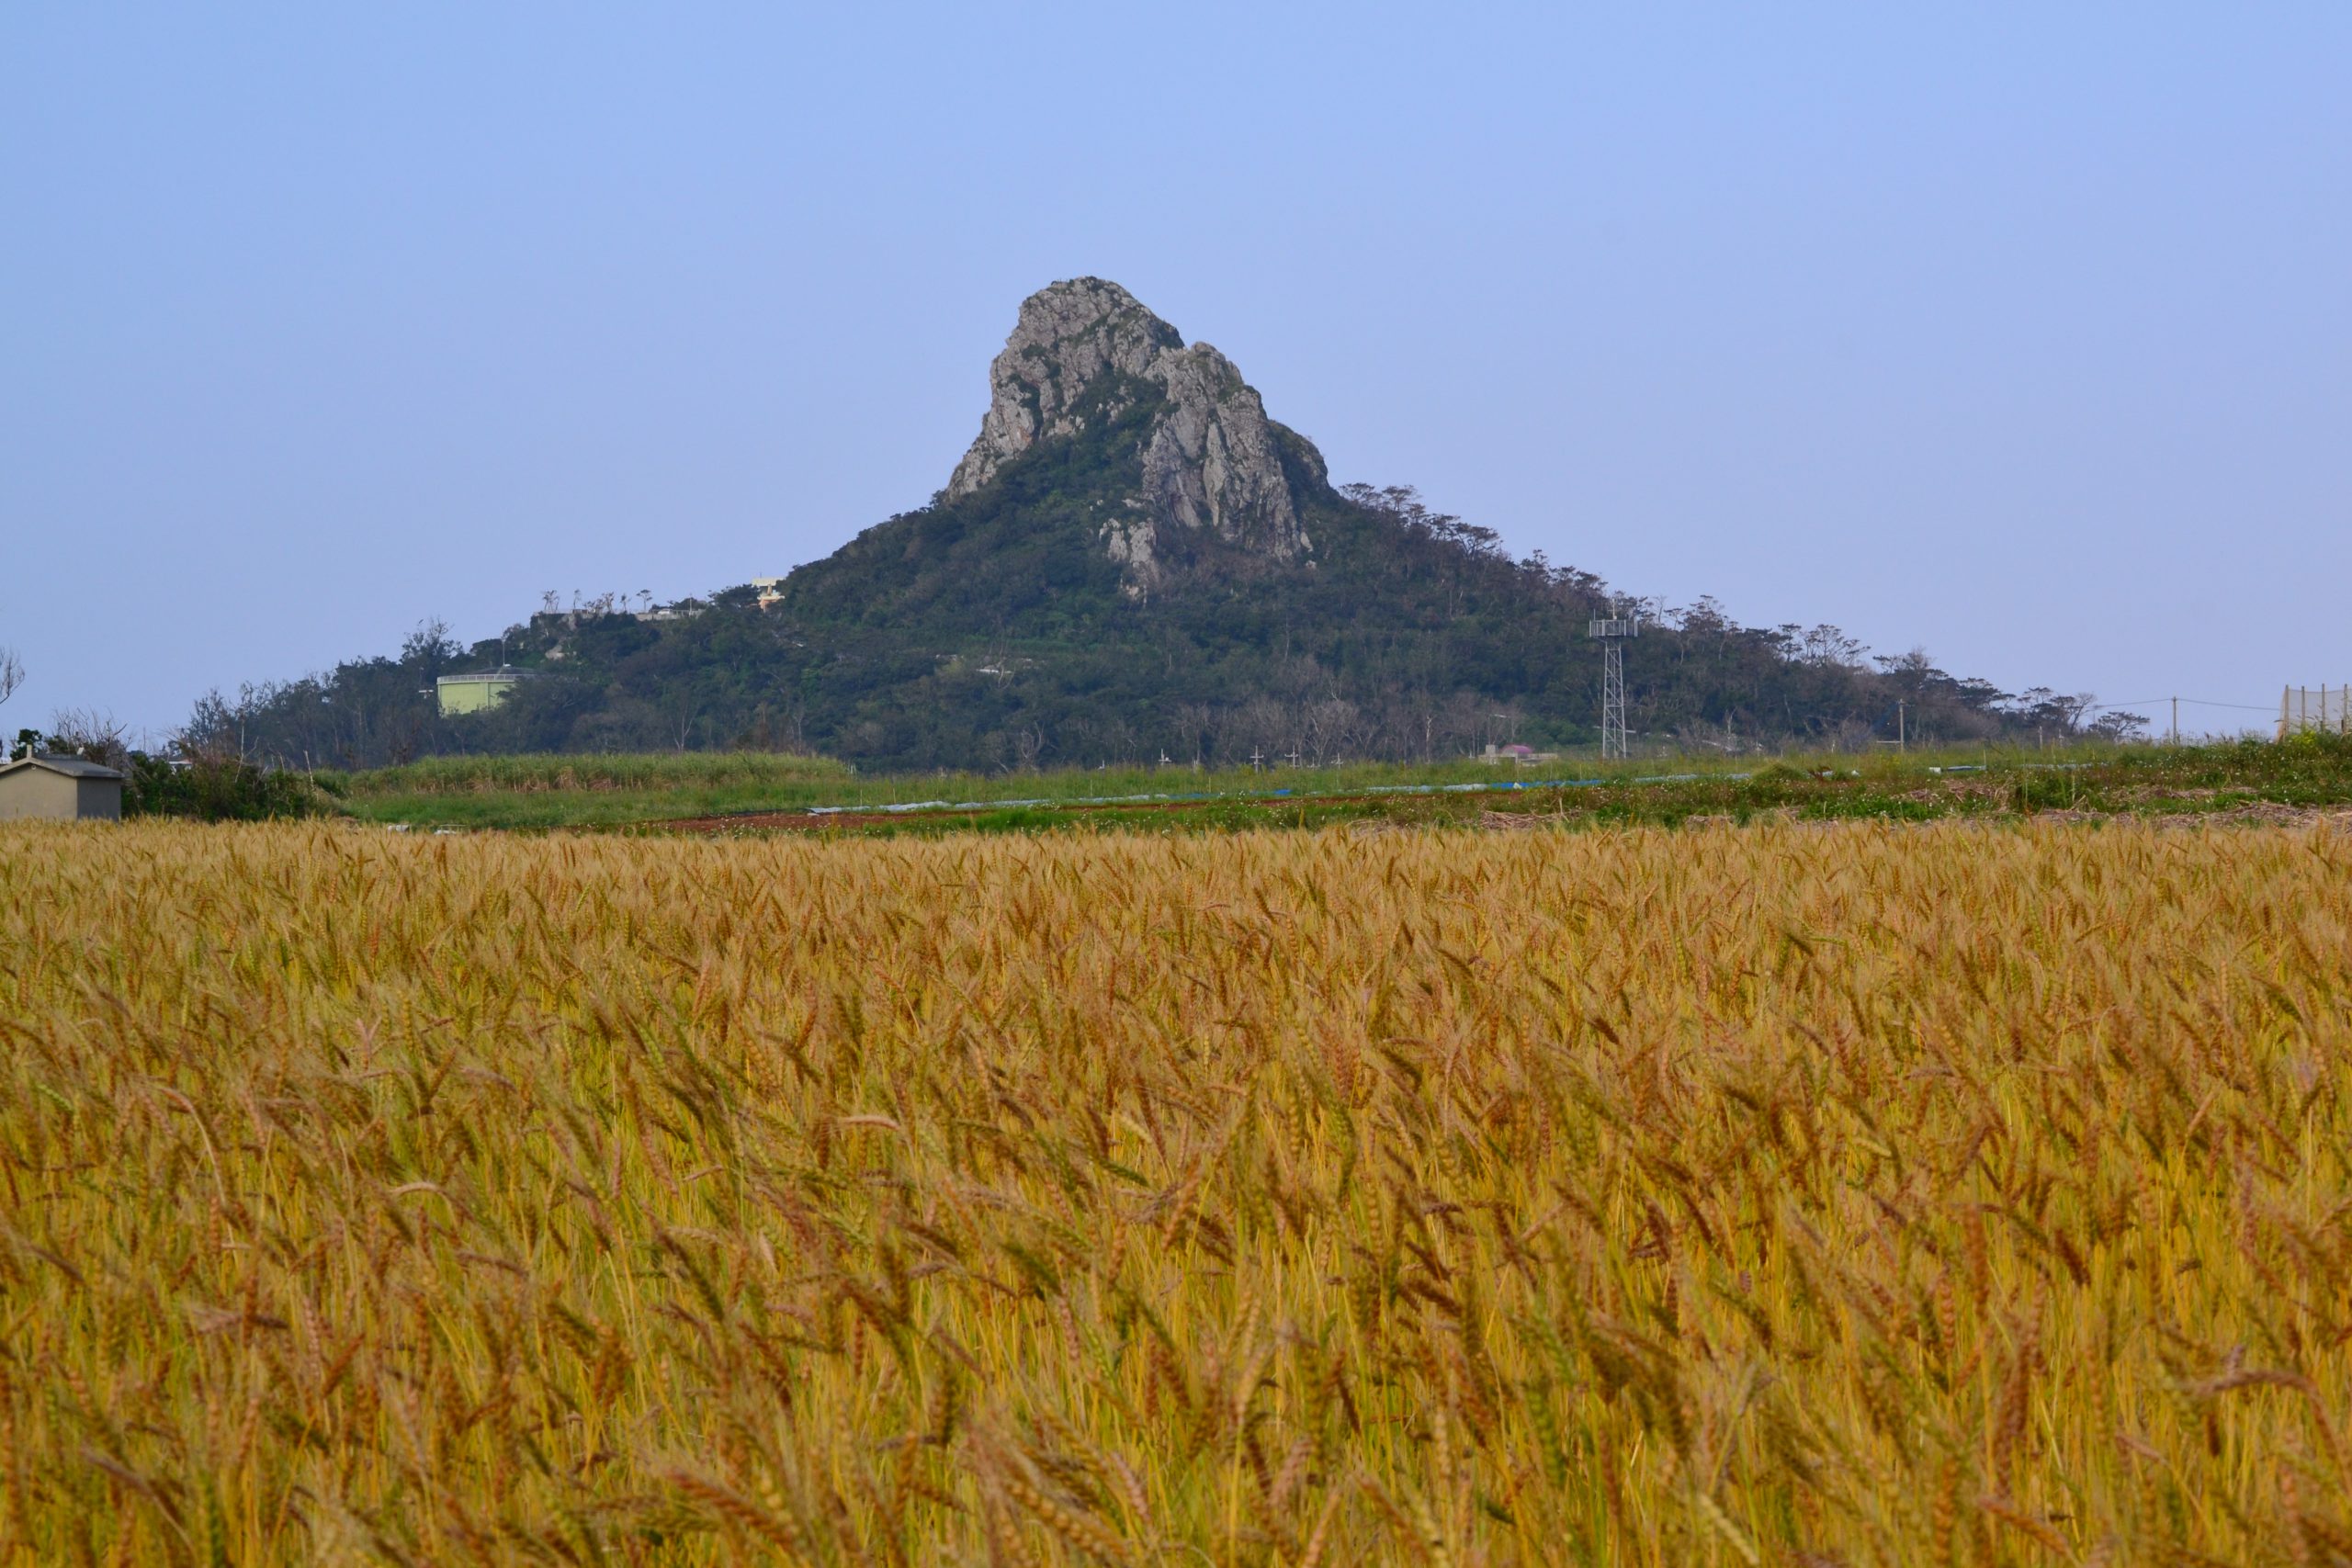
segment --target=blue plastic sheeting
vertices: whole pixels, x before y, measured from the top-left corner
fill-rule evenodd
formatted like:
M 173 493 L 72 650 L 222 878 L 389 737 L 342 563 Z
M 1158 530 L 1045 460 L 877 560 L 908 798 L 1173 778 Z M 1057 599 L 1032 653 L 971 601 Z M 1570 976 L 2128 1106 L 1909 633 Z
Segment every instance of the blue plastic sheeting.
M 873 805 L 817 806 L 806 808 L 809 815 L 824 816 L 836 814 L 956 812 L 1216 801 L 1343 799 L 1370 795 L 1426 795 L 1445 793 L 1498 793 L 1601 786 L 1615 782 L 1650 784 L 1714 778 L 1733 782 L 1753 776 L 1746 772 L 1713 774 L 1687 773 L 1640 777 L 1626 782 L 1595 778 L 1498 781 L 1490 783 L 1372 785 L 1340 791 L 1301 793 L 1288 787 L 1269 791 L 1147 794 L 1109 796 L 990 800 L 956 803 L 938 800 Z

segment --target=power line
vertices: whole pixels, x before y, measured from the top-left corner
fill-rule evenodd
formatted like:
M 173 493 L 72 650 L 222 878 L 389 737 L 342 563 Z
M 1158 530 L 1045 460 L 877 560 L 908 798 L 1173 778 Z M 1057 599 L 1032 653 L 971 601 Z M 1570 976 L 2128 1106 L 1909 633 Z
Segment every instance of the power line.
M 2193 698 L 2184 696 L 2177 699 L 2161 696 L 2155 698 L 2132 700 L 2089 705 L 2084 711 L 2095 711 L 2151 705 L 2175 699 L 2183 704 L 2267 713 L 2276 711 L 2270 705 L 2247 705 Z

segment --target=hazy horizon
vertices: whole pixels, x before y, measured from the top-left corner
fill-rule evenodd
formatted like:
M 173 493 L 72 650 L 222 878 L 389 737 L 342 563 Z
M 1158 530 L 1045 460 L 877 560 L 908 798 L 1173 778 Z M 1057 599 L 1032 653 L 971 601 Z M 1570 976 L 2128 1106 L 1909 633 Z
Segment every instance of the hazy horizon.
M 1888 654 L 1920 644 L 1953 673 L 2127 700 L 2207 697 L 2245 709 L 2182 708 L 2185 728 L 2239 729 L 2286 684 L 2352 682 L 2341 594 L 2352 568 L 2351 10 L 2310 5 L 2237 14 L 2097 7 L 1932 17 L 1838 7 L 1791 19 L 1710 6 L 1597 19 L 1526 7 L 1435 19 L 1208 6 L 1166 18 L 1047 7 L 1002 16 L 413 9 L 381 14 L 17 11 L 0 22 L 0 188 L 13 220 L 0 256 L 0 637 L 29 668 L 0 731 L 95 706 L 150 731 L 178 723 L 197 695 L 386 651 L 434 616 L 470 641 L 526 617 L 546 592 L 702 592 L 813 559 L 943 486 L 987 407 L 986 369 L 1027 292 L 1093 273 L 1234 359 L 1277 418 L 1318 444 L 1336 480 L 1403 483 L 1529 550 L 1679 604 L 1709 593 L 1747 624 L 1835 622 Z

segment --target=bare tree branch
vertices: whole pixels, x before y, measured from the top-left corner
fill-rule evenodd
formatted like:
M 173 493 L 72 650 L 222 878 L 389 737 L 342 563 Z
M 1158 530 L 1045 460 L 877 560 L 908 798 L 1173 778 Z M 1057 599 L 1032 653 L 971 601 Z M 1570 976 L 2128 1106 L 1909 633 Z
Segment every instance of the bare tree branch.
M 108 712 L 93 707 L 53 711 L 47 734 L 51 749 L 118 768 L 128 767 L 130 760 L 125 726 Z

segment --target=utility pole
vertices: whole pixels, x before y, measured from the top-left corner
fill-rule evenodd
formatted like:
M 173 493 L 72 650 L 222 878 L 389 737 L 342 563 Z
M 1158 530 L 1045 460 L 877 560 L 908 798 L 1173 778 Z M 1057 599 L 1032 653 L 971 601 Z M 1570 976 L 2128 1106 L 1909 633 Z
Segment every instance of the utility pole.
M 1253 773 L 1261 770 L 1262 754 L 1261 749 L 1253 743 L 1253 750 L 1250 758 Z
M 1905 699 L 1898 699 L 1898 752 L 1907 751 L 1906 703 Z
M 2180 744 L 2180 734 L 2178 719 L 2179 698 L 2176 695 L 2171 698 L 2171 743 L 2177 747 Z

